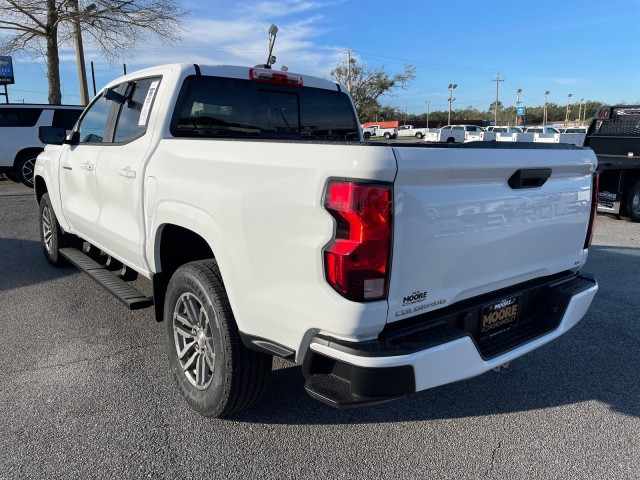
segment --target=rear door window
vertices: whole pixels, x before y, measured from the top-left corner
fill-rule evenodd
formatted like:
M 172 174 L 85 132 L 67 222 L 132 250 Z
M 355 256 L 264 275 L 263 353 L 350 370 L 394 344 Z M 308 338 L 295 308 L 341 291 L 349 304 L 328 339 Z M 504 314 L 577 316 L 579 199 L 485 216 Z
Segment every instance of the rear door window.
M 123 93 L 130 99 L 121 105 L 115 129 L 115 133 L 114 142 L 118 143 L 129 142 L 141 136 L 145 133 L 147 128 L 148 118 L 159 82 L 158 77 L 139 80 L 123 86 Z M 128 93 L 126 89 L 132 89 Z

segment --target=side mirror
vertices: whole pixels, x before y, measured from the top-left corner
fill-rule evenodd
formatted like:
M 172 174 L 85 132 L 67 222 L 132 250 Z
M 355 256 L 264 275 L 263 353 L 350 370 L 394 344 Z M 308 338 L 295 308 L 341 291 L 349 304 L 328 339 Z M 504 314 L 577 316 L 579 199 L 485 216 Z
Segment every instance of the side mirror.
M 104 98 L 115 102 L 119 104 L 123 104 L 127 101 L 127 97 L 123 95 L 119 94 L 119 93 L 112 89 L 106 89 L 104 94 Z
M 62 145 L 65 141 L 66 136 L 66 132 L 64 128 L 60 127 L 44 126 L 40 126 L 38 129 L 38 137 L 42 143 L 47 144 Z

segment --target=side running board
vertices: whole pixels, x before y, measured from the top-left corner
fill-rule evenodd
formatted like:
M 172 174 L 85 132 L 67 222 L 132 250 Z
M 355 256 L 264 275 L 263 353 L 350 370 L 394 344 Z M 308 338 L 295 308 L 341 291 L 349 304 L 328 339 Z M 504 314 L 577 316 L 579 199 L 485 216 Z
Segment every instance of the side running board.
M 71 263 L 89 276 L 131 310 L 136 310 L 153 306 L 153 298 L 146 296 L 125 281 L 119 278 L 79 250 L 74 248 L 60 248 L 59 253 Z

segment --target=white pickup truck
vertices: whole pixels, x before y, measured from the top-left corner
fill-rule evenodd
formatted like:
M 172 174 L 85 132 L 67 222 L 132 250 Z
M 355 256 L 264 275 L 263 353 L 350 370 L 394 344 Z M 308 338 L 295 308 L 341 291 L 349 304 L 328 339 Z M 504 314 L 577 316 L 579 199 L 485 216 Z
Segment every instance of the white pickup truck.
M 396 139 L 398 132 L 398 128 L 385 128 L 378 125 L 371 125 L 363 128 L 363 137 L 367 140 L 372 137 L 383 137 L 386 139 Z
M 265 390 L 274 354 L 301 364 L 309 395 L 336 407 L 374 404 L 477 375 L 507 363 L 565 333 L 585 315 L 598 288 L 595 279 L 579 272 L 586 261 L 595 217 L 596 159 L 592 150 L 571 146 L 474 143 L 461 145 L 364 142 L 353 104 L 343 85 L 311 76 L 255 68 L 174 64 L 134 72 L 110 82 L 87 107 L 71 133 L 57 127 L 41 127 L 40 138 L 49 144 L 35 163 L 35 194 L 40 207 L 39 228 L 45 260 L 57 267 L 72 262 L 130 309 L 155 306 L 156 318 L 163 323 L 171 373 L 188 404 L 202 415 L 226 417 L 257 402 Z M 128 273 L 150 279 L 149 297 L 125 281 Z M 135 285 L 146 291 L 143 278 Z
M 448 125 L 434 131 L 431 128 L 427 133 L 424 141 L 436 143 L 464 143 L 468 132 L 482 132 L 483 128 L 475 125 Z
M 397 137 L 414 137 L 418 139 L 422 139 L 426 136 L 428 129 L 426 128 L 419 128 L 412 125 L 402 125 L 397 128 Z

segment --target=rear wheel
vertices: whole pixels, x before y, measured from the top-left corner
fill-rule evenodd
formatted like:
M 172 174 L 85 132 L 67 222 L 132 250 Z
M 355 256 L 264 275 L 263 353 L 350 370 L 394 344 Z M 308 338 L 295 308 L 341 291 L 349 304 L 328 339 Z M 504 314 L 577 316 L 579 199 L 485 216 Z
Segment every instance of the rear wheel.
M 415 137 L 418 139 L 422 139 L 424 135 L 420 132 L 419 132 L 415 134 Z
M 245 409 L 258 402 L 265 392 L 272 365 L 272 356 L 249 350 L 242 343 L 217 264 L 213 259 L 186 264 L 176 270 L 168 285 L 164 308 L 165 336 L 171 370 L 178 387 L 190 406 L 204 416 L 223 418 Z
M 638 180 L 631 188 L 628 193 L 626 199 L 626 208 L 628 216 L 628 220 L 632 222 L 640 222 L 640 180 Z
M 390 139 L 391 136 L 389 132 L 385 132 L 384 134 L 384 138 L 386 139 Z
M 449 137 L 446 142 L 447 143 L 454 143 L 455 141 L 456 140 L 452 137 Z

